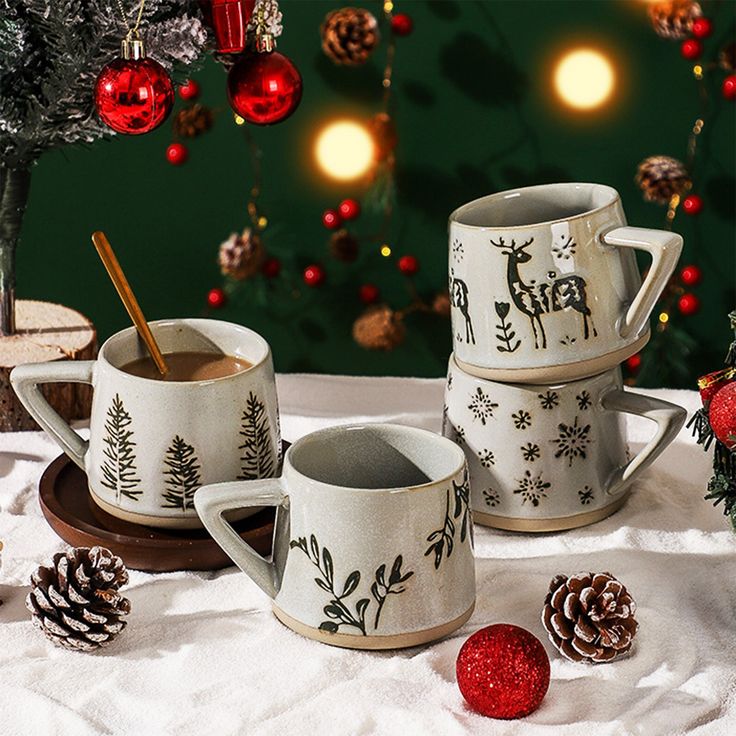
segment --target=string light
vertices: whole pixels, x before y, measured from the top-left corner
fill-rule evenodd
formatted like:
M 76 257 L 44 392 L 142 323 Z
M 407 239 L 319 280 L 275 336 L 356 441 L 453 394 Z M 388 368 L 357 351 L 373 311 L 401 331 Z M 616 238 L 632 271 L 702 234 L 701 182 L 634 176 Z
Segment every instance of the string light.
M 325 174 L 337 180 L 346 181 L 357 179 L 367 174 L 373 165 L 375 157 L 375 145 L 372 137 L 366 127 L 357 122 L 350 120 L 339 120 L 330 123 L 319 133 L 315 146 L 315 156 L 318 164 Z
M 609 100 L 614 90 L 616 78 L 614 68 L 610 60 L 602 52 L 589 48 L 578 48 L 567 52 L 557 63 L 554 72 L 554 84 L 558 95 L 565 104 L 577 110 L 592 110 L 600 107 Z
M 669 320 L 669 314 L 666 312 L 661 312 L 659 315 L 659 322 L 663 324 L 664 326 Z
M 385 244 L 381 247 L 380 252 L 383 257 L 388 257 L 392 254 L 392 250 L 388 244 Z
M 235 113 L 234 114 L 234 121 L 236 125 L 241 126 L 245 123 L 245 119 L 243 118 L 239 115 Z

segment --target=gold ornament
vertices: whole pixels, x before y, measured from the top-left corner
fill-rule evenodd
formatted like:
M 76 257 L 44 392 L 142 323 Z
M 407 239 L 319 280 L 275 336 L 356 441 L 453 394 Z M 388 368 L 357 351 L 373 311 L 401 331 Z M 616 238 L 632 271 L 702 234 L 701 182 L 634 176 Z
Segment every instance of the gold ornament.
M 330 242 L 330 251 L 333 257 L 338 260 L 349 263 L 353 262 L 357 259 L 359 248 L 358 239 L 347 230 L 343 228 L 334 233 L 331 237 Z
M 656 2 L 649 5 L 648 10 L 649 19 L 656 34 L 661 37 L 673 40 L 683 39 L 690 34 L 693 21 L 702 15 L 701 5 L 693 0 L 667 0 L 663 2 Z
M 674 195 L 681 195 L 691 187 L 692 183 L 684 164 L 677 159 L 667 156 L 658 155 L 649 157 L 642 161 L 638 166 L 635 181 L 642 191 L 645 199 L 662 204 L 667 204 Z
M 220 245 L 218 261 L 222 274 L 237 280 L 243 280 L 254 276 L 259 270 L 265 258 L 265 252 L 258 234 L 252 232 L 250 228 L 246 228 L 240 235 L 234 233 Z
M 390 351 L 405 341 L 406 330 L 403 320 L 403 316 L 385 305 L 380 305 L 369 308 L 355 320 L 353 327 L 353 337 L 356 343 L 365 349 Z
M 173 129 L 175 134 L 182 138 L 194 138 L 206 132 L 212 127 L 213 121 L 213 114 L 210 109 L 198 103 L 196 103 L 191 106 L 180 110 L 175 116 L 173 122 Z
M 324 52 L 336 65 L 360 65 L 365 63 L 379 42 L 378 24 L 375 16 L 367 10 L 360 8 L 347 7 L 333 11 L 326 16 L 321 26 L 322 48 Z

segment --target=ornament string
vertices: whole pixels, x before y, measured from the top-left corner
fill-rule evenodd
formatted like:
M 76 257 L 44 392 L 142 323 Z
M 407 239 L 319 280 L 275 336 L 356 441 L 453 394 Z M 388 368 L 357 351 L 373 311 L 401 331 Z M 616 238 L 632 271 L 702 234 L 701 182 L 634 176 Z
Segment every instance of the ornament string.
M 128 20 L 127 14 L 123 5 L 122 0 L 117 0 L 117 4 L 119 9 L 123 24 L 127 29 L 126 37 L 129 41 L 134 37 L 139 38 L 139 29 L 143 16 L 146 0 L 141 0 L 139 5 L 136 19 L 134 24 L 131 26 Z

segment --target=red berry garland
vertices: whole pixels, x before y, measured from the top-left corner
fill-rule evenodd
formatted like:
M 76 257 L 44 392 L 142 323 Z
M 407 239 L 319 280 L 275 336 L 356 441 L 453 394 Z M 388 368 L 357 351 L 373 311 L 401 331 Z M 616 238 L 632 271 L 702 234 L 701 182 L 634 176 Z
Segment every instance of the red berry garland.
M 361 212 L 361 208 L 359 202 L 354 199 L 345 199 L 339 204 L 338 211 L 343 220 L 352 220 L 358 218 Z
M 732 100 L 736 99 L 736 75 L 728 75 L 724 80 L 722 86 L 722 93 L 724 98 L 728 100 Z
M 306 284 L 311 287 L 318 287 L 325 281 L 325 273 L 323 268 L 318 264 L 311 264 L 304 269 L 303 275 L 303 279 Z
M 696 60 L 701 56 L 703 49 L 702 43 L 696 39 L 686 39 L 681 45 L 681 55 L 688 60 Z
M 398 269 L 404 274 L 408 276 L 414 275 L 418 272 L 420 267 L 418 259 L 412 255 L 405 255 L 400 258 L 398 262 Z
M 685 285 L 690 286 L 694 286 L 700 283 L 702 279 L 702 271 L 698 266 L 691 264 L 682 268 L 679 275 L 680 281 Z
M 178 91 L 180 98 L 185 101 L 191 101 L 197 99 L 200 93 L 200 86 L 195 80 L 189 79 L 183 84 L 179 86 Z
M 701 16 L 693 20 L 691 28 L 691 31 L 694 37 L 701 39 L 705 38 L 711 35 L 712 31 L 712 21 L 706 17 Z
M 410 35 L 413 29 L 413 20 L 407 13 L 398 13 L 393 16 L 391 20 L 391 27 L 394 34 L 398 36 L 403 37 Z
M 227 296 L 223 289 L 219 288 L 212 288 L 207 295 L 207 301 L 209 306 L 214 309 L 222 308 L 227 302 Z
M 342 219 L 339 212 L 334 209 L 326 209 L 322 216 L 322 223 L 327 229 L 336 230 L 340 228 L 342 224 Z
M 363 284 L 359 290 L 359 299 L 365 304 L 371 304 L 378 301 L 380 294 L 378 287 L 373 284 Z
M 693 216 L 698 215 L 701 211 L 703 207 L 703 201 L 701 197 L 695 194 L 691 194 L 684 198 L 682 202 L 683 211 L 687 214 Z
M 188 159 L 188 149 L 184 144 L 176 142 L 169 145 L 166 151 L 166 158 L 169 163 L 175 166 L 183 165 Z
M 630 356 L 626 361 L 626 367 L 632 374 L 636 374 L 639 370 L 641 366 L 642 360 L 641 355 L 637 353 L 637 354 Z
M 708 414 L 711 427 L 716 437 L 730 449 L 736 448 L 736 382 L 732 382 L 720 389 L 711 399 Z
M 458 686 L 464 698 L 473 709 L 486 716 L 504 719 L 520 718 L 529 714 L 539 707 L 548 689 L 550 680 L 550 662 L 543 645 L 532 633 L 520 627 L 507 624 L 496 624 L 480 630 L 474 634 L 463 644 L 456 661 L 456 671 Z
M 678 301 L 678 309 L 680 313 L 686 316 L 692 315 L 698 312 L 700 308 L 700 299 L 695 294 L 687 293 L 682 295 Z

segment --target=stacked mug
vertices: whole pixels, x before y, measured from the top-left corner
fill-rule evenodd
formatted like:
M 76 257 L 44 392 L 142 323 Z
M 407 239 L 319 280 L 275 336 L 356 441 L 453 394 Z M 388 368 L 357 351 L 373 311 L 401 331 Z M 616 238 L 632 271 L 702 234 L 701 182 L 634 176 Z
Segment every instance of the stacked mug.
M 593 523 L 616 511 L 625 501 L 632 483 L 673 440 L 685 420 L 685 410 L 667 402 L 622 389 L 620 363 L 643 348 L 649 339 L 649 315 L 675 268 L 683 242 L 675 233 L 627 226 L 618 192 L 606 185 L 563 182 L 496 193 L 461 206 L 449 218 L 449 278 L 454 352 L 449 360 L 442 433 L 462 446 L 468 461 L 473 515 L 477 523 L 502 529 L 533 532 L 567 529 Z M 635 457 L 629 456 L 623 416 L 626 412 L 648 418 L 655 424 L 651 438 Z M 635 250 L 646 250 L 653 258 L 643 283 L 636 263 Z

